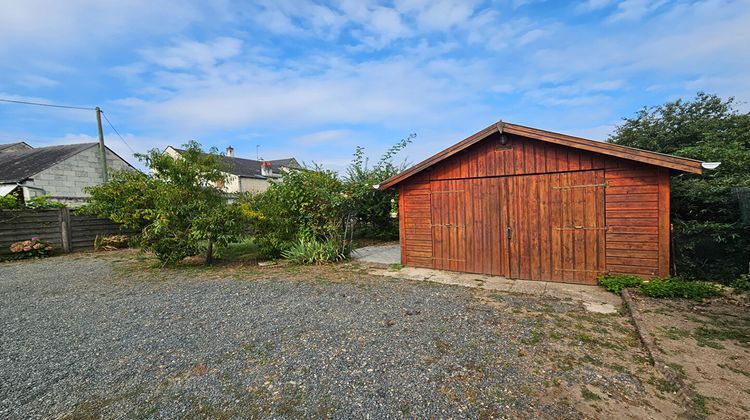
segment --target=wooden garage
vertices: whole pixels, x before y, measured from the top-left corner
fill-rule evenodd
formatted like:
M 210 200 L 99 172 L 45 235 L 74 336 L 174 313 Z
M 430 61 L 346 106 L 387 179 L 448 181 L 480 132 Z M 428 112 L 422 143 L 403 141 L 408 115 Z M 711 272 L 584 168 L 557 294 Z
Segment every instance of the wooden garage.
M 590 140 L 508 123 L 501 122 L 492 125 L 382 183 L 379 188 L 399 188 L 399 204 L 401 255 L 403 265 L 504 276 L 509 278 L 587 284 L 595 284 L 598 276 L 606 272 L 665 276 L 669 274 L 670 244 L 670 172 L 702 173 L 702 167 L 699 161 Z

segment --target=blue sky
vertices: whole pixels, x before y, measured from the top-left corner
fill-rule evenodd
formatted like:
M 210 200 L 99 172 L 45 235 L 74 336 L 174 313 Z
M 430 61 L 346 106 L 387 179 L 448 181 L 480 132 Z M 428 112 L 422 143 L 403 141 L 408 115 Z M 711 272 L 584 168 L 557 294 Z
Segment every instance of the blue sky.
M 571 1 L 512 0 L 491 2 L 410 0 L 387 2 L 347 1 L 200 1 L 150 0 L 88 1 L 0 0 L 0 98 L 102 107 L 133 149 L 140 151 L 195 139 L 207 146 L 235 146 L 237 156 L 254 158 L 259 144 L 261 157 L 272 159 L 292 156 L 339 170 L 347 164 L 356 145 L 363 145 L 373 158 L 397 140 L 413 132 L 419 135 L 403 156 L 414 163 L 500 119 L 596 139 L 605 139 L 622 117 L 633 115 L 640 107 L 693 96 L 699 90 L 750 101 L 750 1 L 581 0 Z M 0 144 L 21 139 L 35 146 L 96 140 L 94 112 L 50 109 L 0 103 Z M 130 151 L 110 130 L 105 130 L 107 145 L 132 160 Z

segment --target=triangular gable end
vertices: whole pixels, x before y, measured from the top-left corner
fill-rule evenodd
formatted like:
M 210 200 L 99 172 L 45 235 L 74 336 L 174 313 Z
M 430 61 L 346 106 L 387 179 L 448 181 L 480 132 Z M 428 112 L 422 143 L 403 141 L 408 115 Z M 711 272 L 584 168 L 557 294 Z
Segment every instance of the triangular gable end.
M 654 152 L 603 142 L 581 138 L 501 121 L 495 124 L 491 125 L 456 144 L 442 151 L 381 183 L 378 188 L 382 190 L 389 188 L 456 154 L 496 133 L 506 133 L 573 148 L 666 168 L 691 173 L 702 174 L 702 161 Z

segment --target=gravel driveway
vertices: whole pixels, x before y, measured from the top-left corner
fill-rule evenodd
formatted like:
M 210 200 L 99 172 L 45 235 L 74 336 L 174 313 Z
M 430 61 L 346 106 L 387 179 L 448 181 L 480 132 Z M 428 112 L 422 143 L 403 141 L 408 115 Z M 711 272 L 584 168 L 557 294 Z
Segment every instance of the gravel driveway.
M 470 289 L 381 278 L 334 281 L 277 270 L 260 279 L 210 278 L 201 270 L 153 271 L 159 275 L 131 276 L 112 259 L 86 256 L 0 264 L 0 384 L 0 418 L 60 417 L 302 417 L 461 417 L 530 415 L 548 417 L 578 417 L 574 405 L 537 399 L 548 385 L 549 375 L 522 356 L 537 339 L 539 319 L 517 315 L 520 311 L 501 311 L 472 297 Z M 519 309 L 541 305 L 536 299 L 508 296 L 509 302 Z M 545 302 L 545 310 L 562 313 L 573 309 L 568 302 Z

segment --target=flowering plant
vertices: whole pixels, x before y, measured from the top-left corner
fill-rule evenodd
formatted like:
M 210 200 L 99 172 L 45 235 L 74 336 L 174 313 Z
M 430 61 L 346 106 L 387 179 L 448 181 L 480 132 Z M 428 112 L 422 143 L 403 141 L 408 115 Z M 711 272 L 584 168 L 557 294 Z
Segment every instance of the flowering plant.
M 18 259 L 35 258 L 42 258 L 51 255 L 53 248 L 49 242 L 41 240 L 36 236 L 34 236 L 29 240 L 21 241 L 10 244 L 10 250 Z

